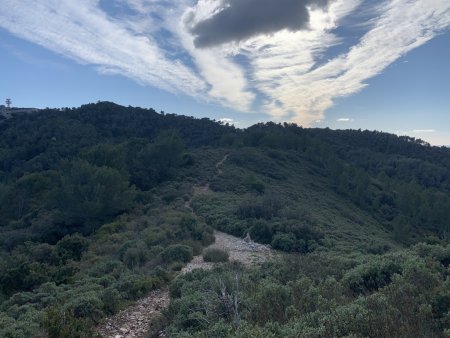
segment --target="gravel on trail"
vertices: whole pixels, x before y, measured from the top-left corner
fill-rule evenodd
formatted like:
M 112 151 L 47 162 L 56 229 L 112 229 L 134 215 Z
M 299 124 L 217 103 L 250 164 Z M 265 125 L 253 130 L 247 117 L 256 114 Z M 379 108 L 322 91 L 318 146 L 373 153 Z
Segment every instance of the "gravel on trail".
M 131 306 L 121 311 L 108 319 L 96 328 L 101 337 L 110 338 L 145 338 L 149 325 L 152 319 L 168 306 L 169 302 L 169 293 L 167 289 L 153 290 L 147 297 L 141 299 Z
M 153 318 L 161 313 L 161 311 L 169 305 L 169 294 L 167 289 L 153 291 L 146 297 L 138 301 L 133 305 L 121 311 L 115 315 L 107 319 L 97 327 L 97 331 L 102 337 L 109 338 L 141 338 L 146 337 L 149 325 Z M 230 262 L 236 261 L 248 266 L 261 263 L 271 258 L 274 254 L 272 250 L 267 246 L 232 236 L 225 233 L 216 231 L 215 234 L 215 242 L 206 249 L 217 248 L 228 252 Z M 195 269 L 211 269 L 219 263 L 204 262 L 202 255 L 193 257 L 195 258 L 182 269 L 181 274 L 188 273 Z
M 146 297 L 139 300 L 133 305 L 108 318 L 97 327 L 97 332 L 101 337 L 108 338 L 144 338 L 149 328 L 150 323 L 160 312 L 170 304 L 169 293 L 167 289 L 153 290 Z M 215 248 L 228 252 L 230 262 L 239 262 L 247 266 L 261 263 L 273 257 L 274 253 L 269 246 L 264 245 L 253 242 L 249 238 L 243 239 L 221 232 L 214 231 L 215 242 L 206 249 Z M 195 269 L 211 269 L 219 263 L 204 262 L 202 254 L 196 257 L 181 270 L 181 274 L 187 273 Z M 210 193 L 209 186 L 209 182 L 203 186 L 194 186 L 191 198 L 185 203 L 185 207 L 194 213 L 191 203 L 193 197 Z M 221 167 L 227 159 L 229 155 L 225 155 L 223 159 L 216 164 L 217 176 L 223 173 Z M 162 331 L 160 337 L 166 336 Z

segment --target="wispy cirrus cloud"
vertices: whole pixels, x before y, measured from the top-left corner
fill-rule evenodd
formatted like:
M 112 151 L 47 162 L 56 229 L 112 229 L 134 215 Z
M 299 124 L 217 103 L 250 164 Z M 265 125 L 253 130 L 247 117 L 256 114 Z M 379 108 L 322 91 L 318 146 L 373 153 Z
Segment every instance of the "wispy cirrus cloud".
M 145 84 L 150 84 L 174 92 L 180 92 L 194 96 L 202 95 L 207 86 L 204 80 L 191 69 L 177 60 L 170 60 L 165 55 L 165 51 L 159 48 L 154 36 L 149 35 L 144 31 L 139 33 L 131 29 L 127 24 L 127 20 L 119 21 L 111 17 L 100 9 L 98 1 L 83 0 L 79 1 L 61 0 L 25 0 L 18 2 L 14 0 L 3 0 L 0 9 L 0 26 L 18 36 L 82 63 L 96 66 L 102 73 L 120 74 L 134 79 Z
M 259 80 L 257 86 L 271 100 L 267 107 L 273 116 L 289 117 L 289 112 L 293 113 L 292 121 L 308 124 L 317 119 L 323 118 L 325 111 L 332 106 L 335 99 L 351 95 L 368 86 L 365 81 L 379 74 L 391 64 L 411 50 L 427 42 L 442 30 L 450 25 L 450 2 L 434 0 L 428 2 L 399 0 L 382 3 L 377 9 L 378 17 L 373 21 L 371 29 L 347 52 L 336 57 L 321 65 L 317 65 L 318 57 L 328 48 L 339 42 L 339 38 L 331 32 L 333 28 L 338 27 L 340 20 L 358 7 L 362 1 L 338 1 L 331 5 L 328 13 L 317 12 L 311 14 L 317 16 L 317 25 L 313 25 L 311 31 L 292 34 L 284 32 L 265 41 L 259 41 L 251 56 L 255 70 L 255 77 Z
M 326 111 L 340 98 L 354 94 L 365 88 L 368 80 L 381 73 L 391 64 L 412 50 L 424 44 L 450 26 L 450 3 L 446 0 L 385 0 L 376 4 L 368 0 L 282 0 L 275 2 L 271 0 L 180 0 L 175 2 L 167 0 L 20 0 L 3 0 L 0 9 L 0 26 L 15 35 L 82 63 L 95 66 L 101 73 L 123 75 L 141 83 L 192 96 L 205 101 L 214 101 L 241 111 L 262 110 L 275 119 L 295 121 L 305 125 L 324 119 Z M 346 41 L 347 37 L 339 33 L 339 28 L 349 23 L 348 16 L 364 12 L 364 22 L 353 19 L 350 24 L 366 29 L 350 47 L 325 61 L 328 51 Z M 338 122 L 351 122 L 342 118 Z

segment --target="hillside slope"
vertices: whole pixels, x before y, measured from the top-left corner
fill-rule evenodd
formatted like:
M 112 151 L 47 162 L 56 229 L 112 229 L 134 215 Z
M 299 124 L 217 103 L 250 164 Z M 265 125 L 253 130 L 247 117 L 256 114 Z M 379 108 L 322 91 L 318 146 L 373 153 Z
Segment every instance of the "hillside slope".
M 385 336 L 391 329 L 393 336 L 409 336 L 416 331 L 426 337 L 443 336 L 450 320 L 449 266 L 450 204 L 450 149 L 431 147 L 422 141 L 378 132 L 306 129 L 290 124 L 259 124 L 243 130 L 209 120 L 158 113 L 154 111 L 101 102 L 71 109 L 43 110 L 37 113 L 13 117 L 0 123 L 0 336 L 15 337 L 48 335 L 52 337 L 92 336 L 95 325 L 157 289 L 169 286 L 172 301 L 166 314 L 154 328 L 173 336 L 247 336 L 288 337 L 300 331 L 304 337 L 329 336 Z M 232 264 L 208 271 L 194 271 L 175 279 L 180 269 L 214 240 L 214 229 L 242 238 L 248 234 L 256 241 L 284 254 L 261 266 L 248 267 Z M 264 299 L 280 300 L 271 309 L 266 308 Z M 387 317 L 374 316 L 382 309 L 390 311 Z M 399 300 L 401 293 L 408 294 L 409 303 Z M 393 317 L 401 319 L 396 326 L 391 323 Z

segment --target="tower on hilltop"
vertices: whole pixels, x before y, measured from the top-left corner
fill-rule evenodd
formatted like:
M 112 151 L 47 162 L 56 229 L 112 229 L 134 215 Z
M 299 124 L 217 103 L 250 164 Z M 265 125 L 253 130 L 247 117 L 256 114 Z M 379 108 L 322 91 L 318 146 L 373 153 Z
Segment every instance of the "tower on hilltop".
M 8 109 L 9 108 L 10 108 L 12 104 L 12 100 L 9 98 L 7 98 L 5 102 Z

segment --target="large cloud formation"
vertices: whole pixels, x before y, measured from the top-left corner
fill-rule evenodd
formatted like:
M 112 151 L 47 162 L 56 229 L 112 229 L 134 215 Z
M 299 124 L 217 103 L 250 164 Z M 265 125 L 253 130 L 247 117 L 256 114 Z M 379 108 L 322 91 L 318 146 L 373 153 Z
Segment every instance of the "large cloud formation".
M 379 74 L 401 57 L 450 28 L 450 2 L 446 0 L 181 0 L 174 1 L 166 0 L 0 0 L 0 27 L 15 35 L 86 65 L 92 65 L 103 74 L 120 74 L 143 84 L 191 96 L 203 101 L 216 103 L 244 112 L 259 111 L 278 121 L 293 121 L 306 126 L 316 120 L 320 120 L 337 99 L 351 95 L 365 88 L 368 80 Z M 356 26 L 365 28 L 350 39 L 344 32 Z M 125 11 L 107 10 L 113 4 L 130 9 Z M 340 44 L 339 53 L 334 49 Z M 360 9 L 365 15 L 359 16 Z
M 327 0 L 226 0 L 222 2 L 221 10 L 211 17 L 196 24 L 190 31 L 196 36 L 194 42 L 196 47 L 209 47 L 225 43 L 236 41 L 241 41 L 260 34 L 270 34 L 285 29 L 292 31 L 297 31 L 308 27 L 310 16 L 308 7 L 323 7 L 329 4 Z

